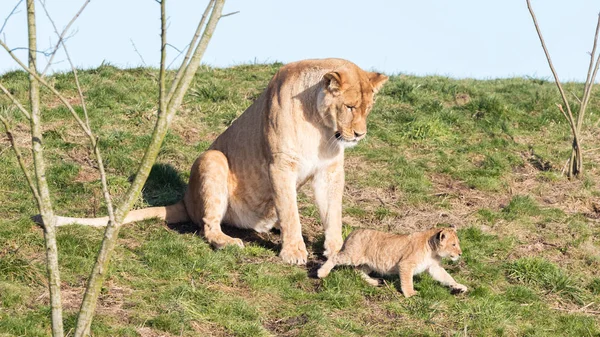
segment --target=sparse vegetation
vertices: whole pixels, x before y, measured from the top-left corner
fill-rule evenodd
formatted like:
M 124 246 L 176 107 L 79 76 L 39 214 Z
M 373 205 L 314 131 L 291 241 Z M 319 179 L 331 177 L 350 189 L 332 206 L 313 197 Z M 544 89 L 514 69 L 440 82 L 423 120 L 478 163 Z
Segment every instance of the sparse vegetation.
M 426 275 L 414 279 L 418 296 L 406 300 L 400 295 L 398 277 L 385 277 L 386 285 L 371 289 L 351 268 L 337 268 L 326 280 L 313 279 L 310 274 L 321 262 L 323 232 L 308 188 L 299 197 L 303 228 L 312 257 L 308 268 L 283 264 L 277 256 L 280 241 L 277 232 L 264 235 L 233 229 L 228 232 L 247 241 L 247 248 L 213 251 L 191 223 L 170 227 L 152 220 L 124 226 L 99 300 L 98 312 L 92 326 L 93 336 L 214 335 L 266 336 L 443 335 L 595 336 L 600 334 L 600 283 L 597 272 L 600 268 L 599 130 L 583 130 L 580 136 L 588 146 L 583 179 L 570 181 L 559 174 L 569 153 L 570 132 L 554 103 L 558 98 L 554 84 L 545 80 L 521 78 L 482 81 L 397 75 L 384 87 L 369 118 L 369 138 L 347 153 L 344 205 L 344 235 L 359 226 L 404 233 L 443 223 L 457 224 L 465 257 L 457 263 L 446 263 L 449 273 L 472 290 L 465 295 L 453 295 Z M 281 64 L 219 68 L 201 67 L 170 130 L 136 207 L 170 203 L 182 196 L 193 159 L 255 99 Z M 48 336 L 50 329 L 48 296 L 44 276 L 43 234 L 28 218 L 37 212 L 6 137 L 0 141 L 0 335 Z M 94 130 L 98 130 L 112 195 L 123 196 L 145 148 L 156 117 L 154 69 L 120 69 L 105 65 L 79 73 Z M 42 112 L 49 181 L 57 214 L 76 216 L 106 215 L 97 175 L 83 137 L 65 110 L 42 88 L 42 100 L 49 102 Z M 102 239 L 102 230 L 68 225 L 57 232 L 65 314 L 65 330 L 73 329 L 85 284 Z M 26 101 L 27 76 L 20 71 L 0 75 L 0 80 L 19 98 Z M 69 98 L 78 96 L 70 74 L 58 74 L 51 78 Z M 598 93 L 593 92 L 585 116 L 588 126 L 597 122 L 600 109 Z M 14 130 L 25 135 L 27 122 L 21 115 L 13 114 Z M 581 92 L 583 83 L 564 83 L 566 91 Z M 11 104 L 0 95 L 0 107 Z M 25 147 L 30 139 L 19 137 Z

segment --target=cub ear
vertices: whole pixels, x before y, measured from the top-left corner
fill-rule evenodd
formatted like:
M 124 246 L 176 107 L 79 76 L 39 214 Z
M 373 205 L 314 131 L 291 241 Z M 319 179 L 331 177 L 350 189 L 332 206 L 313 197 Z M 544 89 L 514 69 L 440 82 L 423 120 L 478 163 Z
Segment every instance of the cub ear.
M 438 232 L 437 237 L 439 242 L 443 242 L 446 238 L 446 233 L 445 235 L 444 230 L 440 230 L 442 231 Z
M 326 86 L 331 93 L 336 94 L 339 92 L 342 84 L 342 78 L 340 73 L 338 72 L 328 72 L 330 73 L 326 73 L 323 77 L 325 81 L 326 85 Z
M 385 75 L 380 73 L 374 72 L 368 72 L 367 75 L 375 92 L 376 94 L 387 81 L 389 78 Z

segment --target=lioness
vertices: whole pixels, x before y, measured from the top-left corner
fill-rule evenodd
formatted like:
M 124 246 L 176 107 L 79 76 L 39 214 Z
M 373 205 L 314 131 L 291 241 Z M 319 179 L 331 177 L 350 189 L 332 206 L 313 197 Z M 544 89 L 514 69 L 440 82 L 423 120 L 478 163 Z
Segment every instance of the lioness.
M 413 276 L 426 270 L 436 280 L 453 289 L 462 292 L 467 292 L 467 287 L 456 282 L 440 264 L 441 259 L 448 257 L 455 261 L 462 255 L 458 237 L 454 228 L 435 229 L 404 235 L 393 234 L 367 229 L 354 230 L 347 238 L 340 252 L 331 256 L 323 266 L 317 272 L 318 278 L 324 278 L 329 274 L 332 268 L 339 264 L 356 266 L 360 268 L 362 278 L 371 285 L 377 286 L 379 281 L 369 276 L 370 272 L 374 271 L 382 275 L 399 273 L 402 292 L 406 298 L 417 294 L 413 287 Z
M 194 163 L 191 170 L 188 188 L 182 201 L 166 207 L 155 207 L 131 211 L 123 223 L 156 217 L 164 219 L 170 223 L 189 221 L 204 225 L 204 235 L 209 243 L 218 248 L 228 245 L 243 246 L 242 240 L 225 235 L 220 228 L 222 222 L 243 228 L 250 228 L 260 232 L 269 231 L 273 226 L 280 227 L 283 242 L 280 256 L 287 263 L 306 264 L 307 252 L 302 236 L 297 204 L 297 189 L 311 179 L 316 201 L 325 230 L 325 256 L 339 252 L 343 242 L 341 231 L 341 212 L 344 181 L 344 148 L 356 145 L 367 134 L 366 119 L 372 108 L 375 94 L 389 78 L 383 74 L 365 71 L 349 61 L 338 59 L 303 60 L 283 66 L 274 76 L 261 96 L 234 121 Z M 107 218 L 85 219 L 58 217 L 58 225 L 73 223 L 101 226 L 107 225 Z

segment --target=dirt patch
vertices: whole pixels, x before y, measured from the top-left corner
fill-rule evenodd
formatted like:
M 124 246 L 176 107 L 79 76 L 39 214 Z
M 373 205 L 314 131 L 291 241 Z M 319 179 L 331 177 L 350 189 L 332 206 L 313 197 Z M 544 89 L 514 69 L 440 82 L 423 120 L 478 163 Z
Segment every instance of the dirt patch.
M 114 317 L 119 317 L 122 321 L 127 321 L 128 315 L 127 310 L 123 309 L 127 298 L 134 291 L 131 289 L 119 286 L 118 286 L 111 281 L 106 281 L 104 289 L 108 289 L 108 291 L 101 293 L 98 299 L 96 310 L 96 313 Z M 63 309 L 66 311 L 78 312 L 85 290 L 84 286 L 73 287 L 64 283 L 61 286 L 61 290 Z M 43 293 L 37 298 L 45 305 L 49 305 L 49 293 L 46 288 Z
M 31 148 L 31 136 L 29 128 L 26 124 L 18 123 L 12 126 L 12 133 L 13 139 L 17 147 L 21 149 L 21 153 L 26 164 L 30 163 L 32 161 L 29 150 L 26 150 Z M 4 153 L 9 151 L 12 152 L 12 145 L 10 140 L 6 134 L 4 129 L 2 126 L 2 131 L 0 134 L 0 155 L 3 155 Z M 14 153 L 9 153 L 6 155 L 14 155 Z
M 454 99 L 457 106 L 463 106 L 467 104 L 471 101 L 471 97 L 468 94 L 464 93 L 459 93 L 455 95 Z
M 174 337 L 175 335 L 161 331 L 157 331 L 152 329 L 148 327 L 140 327 L 142 328 L 137 328 L 136 331 L 139 335 L 141 337 Z
M 298 316 L 288 317 L 275 320 L 272 320 L 265 322 L 264 326 L 270 331 L 274 333 L 278 336 L 296 336 L 299 332 L 297 328 L 302 326 L 309 321 L 309 317 L 304 314 Z
M 224 328 L 213 323 L 204 321 L 202 322 L 195 321 L 191 321 L 190 324 L 192 328 L 197 334 L 197 336 L 210 336 L 217 337 L 230 336 L 231 334 L 227 332 Z
M 52 95 L 48 100 L 44 100 L 45 102 L 45 107 L 49 109 L 53 109 L 58 107 L 60 106 L 64 106 L 64 104 L 59 98 L 54 95 Z M 74 107 L 77 106 L 81 105 L 81 101 L 79 96 L 65 96 L 63 92 L 63 96 L 70 105 Z

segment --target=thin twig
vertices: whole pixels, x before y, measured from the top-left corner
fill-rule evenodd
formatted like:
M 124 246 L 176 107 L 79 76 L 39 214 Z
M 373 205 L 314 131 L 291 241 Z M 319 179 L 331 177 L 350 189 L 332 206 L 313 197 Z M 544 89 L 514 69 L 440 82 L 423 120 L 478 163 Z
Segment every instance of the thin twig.
M 572 95 L 578 102 L 581 105 L 582 104 L 582 100 L 572 91 L 569 91 Z
M 59 38 L 59 40 L 62 46 L 73 73 L 77 89 L 80 97 L 81 105 L 83 110 L 86 123 L 88 129 L 90 128 L 88 115 L 87 110 L 79 80 L 76 68 L 74 65 L 66 47 L 65 41 L 62 39 L 54 21 L 51 17 L 45 5 L 45 1 L 41 1 L 42 6 L 46 15 L 48 19 L 52 25 L 55 33 Z
M 89 139 L 94 151 L 101 179 L 102 188 L 106 204 L 109 220 L 113 222 L 115 221 L 114 214 L 114 209 L 112 203 L 112 199 L 108 188 L 106 175 L 101 154 L 98 146 L 97 139 L 93 136 L 90 125 L 85 100 L 76 68 L 73 63 L 65 43 L 63 39 L 61 44 L 72 70 L 85 118 L 86 125 L 90 135 Z M 55 33 L 59 36 L 59 33 L 54 22 L 46 9 L 44 1 L 41 1 L 42 5 L 47 16 L 54 28 Z
M 20 59 L 15 56 L 4 42 L 0 40 L 0 44 L 4 49 L 8 51 L 10 56 L 26 71 L 36 80 L 46 87 L 62 101 L 74 117 L 80 126 L 84 131 L 88 137 L 93 138 L 93 135 L 86 125 L 81 119 L 77 113 L 67 99 L 51 85 L 47 81 L 41 77 L 33 70 L 29 67 L 22 63 Z
M 580 106 L 580 109 L 577 122 L 577 129 L 580 130 L 582 124 L 585 111 L 589 100 L 592 87 L 593 87 L 597 71 L 598 71 L 598 66 L 600 59 L 600 55 L 594 67 L 594 58 L 596 50 L 598 38 L 600 31 L 600 13 L 598 16 L 598 20 L 594 38 L 593 47 L 590 56 L 590 62 L 587 76 L 584 88 L 583 102 Z
M 31 120 L 31 117 L 29 113 L 15 97 L 11 94 L 9 90 L 0 83 L 0 90 L 2 90 L 9 98 L 13 103 L 23 114 L 26 118 L 27 120 Z
M 139 52 L 133 40 L 134 39 L 130 39 L 130 41 L 136 54 L 138 55 L 144 66 L 145 67 L 147 67 L 147 65 L 143 57 Z
M 228 13 L 220 16 L 220 18 L 222 18 L 233 15 L 240 13 L 240 11 L 236 11 L 234 12 Z
M 64 36 L 71 26 L 76 20 L 87 6 L 91 0 L 86 0 L 82 6 L 63 30 L 63 32 L 59 35 L 59 39 L 54 47 L 49 60 L 46 66 L 42 72 L 41 71 L 41 76 L 44 77 L 47 71 L 52 64 L 52 62 L 63 40 Z M 45 0 L 39 0 L 45 10 L 48 17 L 51 17 L 46 10 Z
M 0 29 L 0 33 L 3 31 L 11 16 L 17 13 L 16 11 L 18 7 L 23 1 L 24 0 L 19 0 L 7 17 L 6 17 L 2 26 Z

